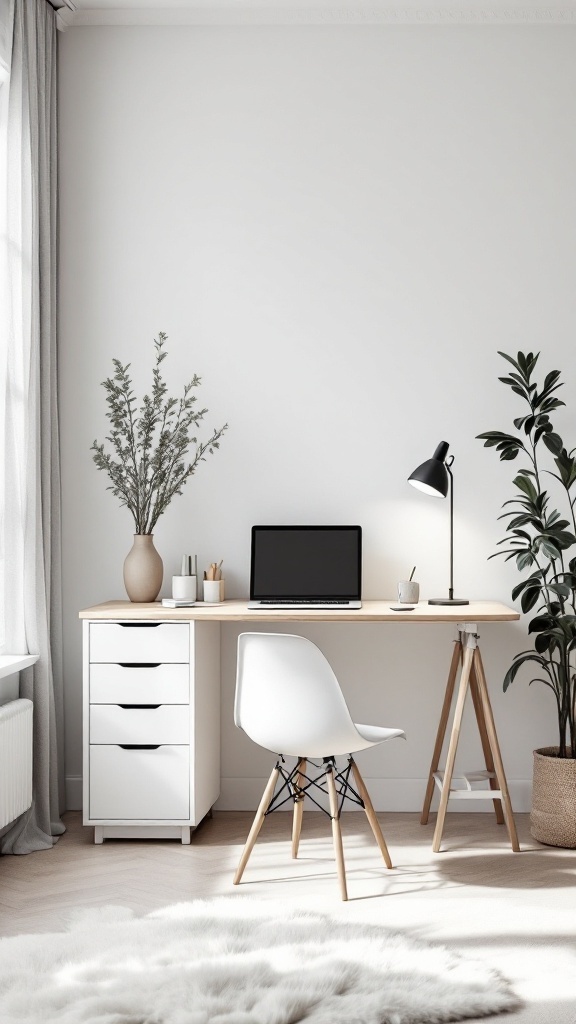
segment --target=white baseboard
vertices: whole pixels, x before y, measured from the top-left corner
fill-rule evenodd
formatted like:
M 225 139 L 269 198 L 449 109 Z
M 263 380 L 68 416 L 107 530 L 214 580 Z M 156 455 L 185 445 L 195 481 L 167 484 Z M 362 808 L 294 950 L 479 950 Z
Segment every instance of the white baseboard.
M 426 786 L 426 779 L 367 779 L 366 784 L 376 811 L 408 812 L 421 811 Z M 215 810 L 239 810 L 256 811 L 268 778 L 234 778 L 221 779 L 221 794 L 215 805 Z M 518 813 L 530 811 L 532 783 L 529 779 L 508 779 L 513 809 Z M 66 781 L 66 806 L 68 810 L 82 810 L 82 776 L 67 776 Z M 486 812 L 491 809 L 489 797 L 486 801 L 451 801 L 450 811 L 467 811 Z M 433 810 L 437 808 L 438 797 L 435 793 L 432 806 Z M 293 808 L 287 802 L 282 809 L 289 811 Z M 346 805 L 345 810 L 355 810 L 355 805 Z M 315 810 L 314 805 L 307 800 L 308 809 Z

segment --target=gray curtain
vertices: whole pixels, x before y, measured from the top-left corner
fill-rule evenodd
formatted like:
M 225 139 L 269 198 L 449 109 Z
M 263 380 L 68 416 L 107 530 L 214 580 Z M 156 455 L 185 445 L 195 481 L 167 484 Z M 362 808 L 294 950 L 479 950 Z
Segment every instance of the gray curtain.
M 56 321 L 56 176 L 57 168 L 56 105 L 57 35 L 54 9 L 44 0 L 8 0 L 5 12 L 12 38 L 8 85 L 7 142 L 7 193 L 13 223 L 9 225 L 8 344 L 21 377 L 11 381 L 10 357 L 7 361 L 5 411 L 14 443 L 6 456 L 4 489 L 7 507 L 10 501 L 10 472 L 19 477 L 20 495 L 6 511 L 6 575 L 13 583 L 13 602 L 5 622 L 5 648 L 40 654 L 38 663 L 21 674 L 20 695 L 34 702 L 34 792 L 32 808 L 19 819 L 0 840 L 1 853 L 22 854 L 51 847 L 64 829 L 59 817 L 63 801 L 63 732 L 61 602 L 60 487 L 57 394 Z

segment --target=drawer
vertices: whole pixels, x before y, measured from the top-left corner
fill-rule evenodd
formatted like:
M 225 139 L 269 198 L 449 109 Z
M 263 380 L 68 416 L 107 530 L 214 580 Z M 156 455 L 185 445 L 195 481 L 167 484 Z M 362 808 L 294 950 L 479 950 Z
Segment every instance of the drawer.
M 166 705 L 143 707 L 131 707 L 107 704 L 90 705 L 90 744 L 189 744 L 190 726 L 188 705 Z
M 187 704 L 189 700 L 189 666 L 185 664 L 161 664 L 152 666 L 133 664 L 128 665 L 99 663 L 90 666 L 90 703 L 117 704 Z
M 89 799 L 91 819 L 158 820 L 169 819 L 188 820 L 190 809 L 190 779 L 189 748 L 185 746 L 160 746 L 155 749 L 124 749 L 119 746 L 105 746 L 90 747 L 90 792 Z
M 124 623 L 90 623 L 90 637 L 89 658 L 90 662 L 127 663 L 189 663 L 189 654 L 190 632 L 188 623 Z

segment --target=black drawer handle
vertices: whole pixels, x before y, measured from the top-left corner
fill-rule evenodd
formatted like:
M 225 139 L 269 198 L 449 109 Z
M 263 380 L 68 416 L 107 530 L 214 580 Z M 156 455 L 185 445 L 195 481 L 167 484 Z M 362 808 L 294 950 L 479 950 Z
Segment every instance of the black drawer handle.
M 158 749 L 162 745 L 142 744 L 119 744 L 119 747 L 126 750 L 154 750 Z
M 153 705 L 151 704 L 121 704 L 117 706 L 123 709 L 157 709 L 162 705 L 158 704 Z
M 120 667 L 127 668 L 156 668 L 160 667 L 161 663 L 118 663 Z
M 163 624 L 162 623 L 136 622 L 122 622 L 117 624 L 124 628 L 155 628 Z

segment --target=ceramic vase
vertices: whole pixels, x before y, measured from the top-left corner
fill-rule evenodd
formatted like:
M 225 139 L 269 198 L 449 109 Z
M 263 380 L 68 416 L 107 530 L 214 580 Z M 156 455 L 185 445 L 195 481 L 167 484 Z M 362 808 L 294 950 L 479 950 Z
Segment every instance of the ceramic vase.
M 132 602 L 147 603 L 155 601 L 161 589 L 163 577 L 163 561 L 154 546 L 152 534 L 135 534 L 133 545 L 124 562 L 123 574 L 125 587 L 129 598 Z

